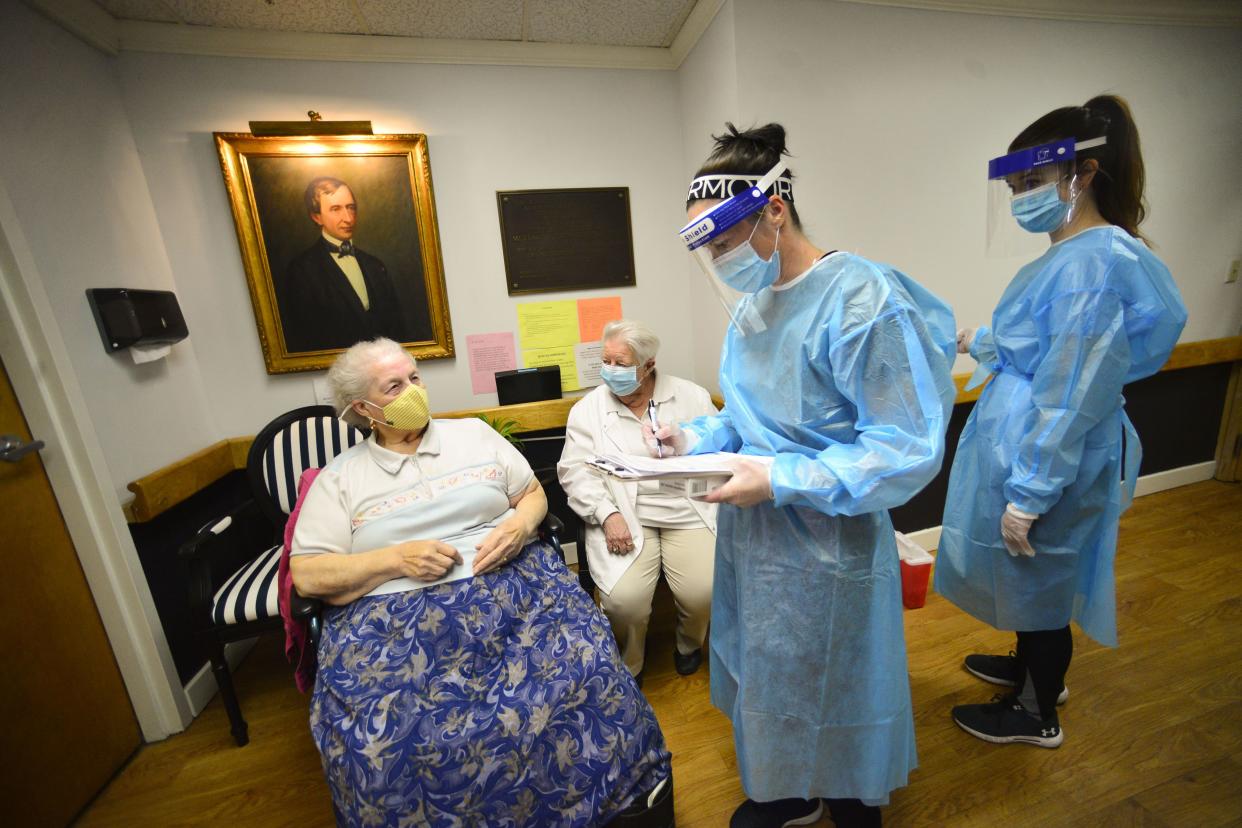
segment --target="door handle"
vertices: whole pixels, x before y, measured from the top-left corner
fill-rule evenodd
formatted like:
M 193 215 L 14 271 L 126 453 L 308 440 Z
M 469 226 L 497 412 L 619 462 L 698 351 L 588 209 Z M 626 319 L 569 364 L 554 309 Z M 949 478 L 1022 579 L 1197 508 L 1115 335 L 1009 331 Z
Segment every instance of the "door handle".
M 41 451 L 46 446 L 43 440 L 33 440 L 28 443 L 23 443 L 20 437 L 13 435 L 0 435 L 0 461 L 16 463 L 29 454 Z

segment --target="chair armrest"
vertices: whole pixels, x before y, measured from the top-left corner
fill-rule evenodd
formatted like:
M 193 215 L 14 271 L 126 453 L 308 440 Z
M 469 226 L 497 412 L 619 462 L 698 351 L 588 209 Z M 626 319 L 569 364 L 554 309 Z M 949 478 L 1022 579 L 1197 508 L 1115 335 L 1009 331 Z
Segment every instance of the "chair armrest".
M 548 534 L 554 535 L 559 539 L 564 533 L 564 524 L 558 517 L 548 511 L 538 528 L 541 535 Z
M 292 588 L 290 594 L 290 613 L 293 618 L 301 620 L 307 620 L 322 613 L 324 603 L 319 599 L 302 596 L 296 588 Z
M 231 532 L 237 531 L 242 523 L 263 518 L 258 506 L 254 500 L 248 500 L 231 512 L 205 525 L 189 540 L 182 544 L 177 553 L 182 558 L 188 560 L 210 555 L 214 545 L 222 538 Z
M 590 572 L 589 563 L 586 553 L 586 524 L 583 522 L 578 525 L 576 536 L 576 546 L 579 581 L 584 591 L 594 600 L 596 585 Z
M 243 563 L 247 555 L 252 558 L 262 553 L 272 545 L 271 529 L 256 503 L 251 499 L 228 514 L 207 524 L 179 548 L 178 554 L 188 567 L 188 595 L 193 627 L 198 630 L 211 626 L 211 614 L 214 597 L 218 584 L 214 579 L 226 577 L 241 558 Z
M 544 517 L 537 528 L 539 539 L 551 545 L 561 561 L 565 563 L 566 557 L 560 539 L 564 529 L 563 522 L 549 511 Z
M 321 599 L 302 596 L 294 586 L 290 594 L 290 611 L 293 618 L 307 622 L 310 640 L 312 645 L 317 648 L 322 633 L 322 613 L 325 605 Z

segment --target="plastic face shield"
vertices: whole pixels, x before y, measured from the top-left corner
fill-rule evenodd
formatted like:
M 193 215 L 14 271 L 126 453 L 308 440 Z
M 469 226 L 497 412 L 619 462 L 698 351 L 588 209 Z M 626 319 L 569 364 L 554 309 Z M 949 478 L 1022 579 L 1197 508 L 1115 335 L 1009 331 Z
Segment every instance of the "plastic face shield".
M 767 326 L 751 301 L 754 295 L 734 289 L 722 277 L 716 263 L 750 239 L 759 214 L 768 204 L 767 191 L 780 183 L 775 192 L 783 196 L 789 193 L 789 179 L 780 179 L 787 166 L 780 161 L 762 177 L 744 176 L 712 176 L 695 180 L 690 189 L 690 199 L 724 199 L 698 215 L 679 231 L 683 241 L 704 273 L 734 324 L 742 335 L 763 331 Z
M 1008 257 L 1036 251 L 1044 245 L 1042 234 L 1056 232 L 1073 222 L 1082 188 L 1077 172 L 1076 152 L 1104 144 L 1105 137 L 1082 141 L 1069 138 L 1016 151 L 990 160 L 988 166 L 987 254 L 991 257 Z

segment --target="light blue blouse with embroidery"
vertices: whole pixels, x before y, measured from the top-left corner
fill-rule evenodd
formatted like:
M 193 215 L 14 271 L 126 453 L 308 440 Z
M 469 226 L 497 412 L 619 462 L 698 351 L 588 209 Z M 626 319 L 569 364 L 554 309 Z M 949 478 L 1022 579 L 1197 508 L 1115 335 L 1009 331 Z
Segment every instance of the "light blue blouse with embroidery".
M 471 577 L 476 545 L 514 512 L 509 503 L 527 490 L 534 475 L 523 455 L 485 423 L 479 419 L 431 420 L 416 453 L 405 455 L 383 448 L 372 437 L 338 456 L 323 469 L 308 492 L 294 534 L 291 554 L 356 554 L 412 540 L 438 540 L 456 548 L 464 560 L 437 581 L 425 582 L 402 577 L 383 583 L 367 594 L 378 595 L 411 590 Z

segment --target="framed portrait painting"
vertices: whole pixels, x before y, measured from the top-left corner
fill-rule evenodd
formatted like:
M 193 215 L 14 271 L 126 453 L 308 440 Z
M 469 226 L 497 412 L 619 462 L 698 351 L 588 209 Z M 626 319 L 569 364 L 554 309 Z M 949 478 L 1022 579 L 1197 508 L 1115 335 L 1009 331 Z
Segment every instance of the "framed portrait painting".
M 214 133 L 237 234 L 262 349 L 269 374 L 328 368 L 337 354 L 359 340 L 385 336 L 400 342 L 418 359 L 446 357 L 454 354 L 426 135 L 381 135 L 258 137 L 244 133 Z

